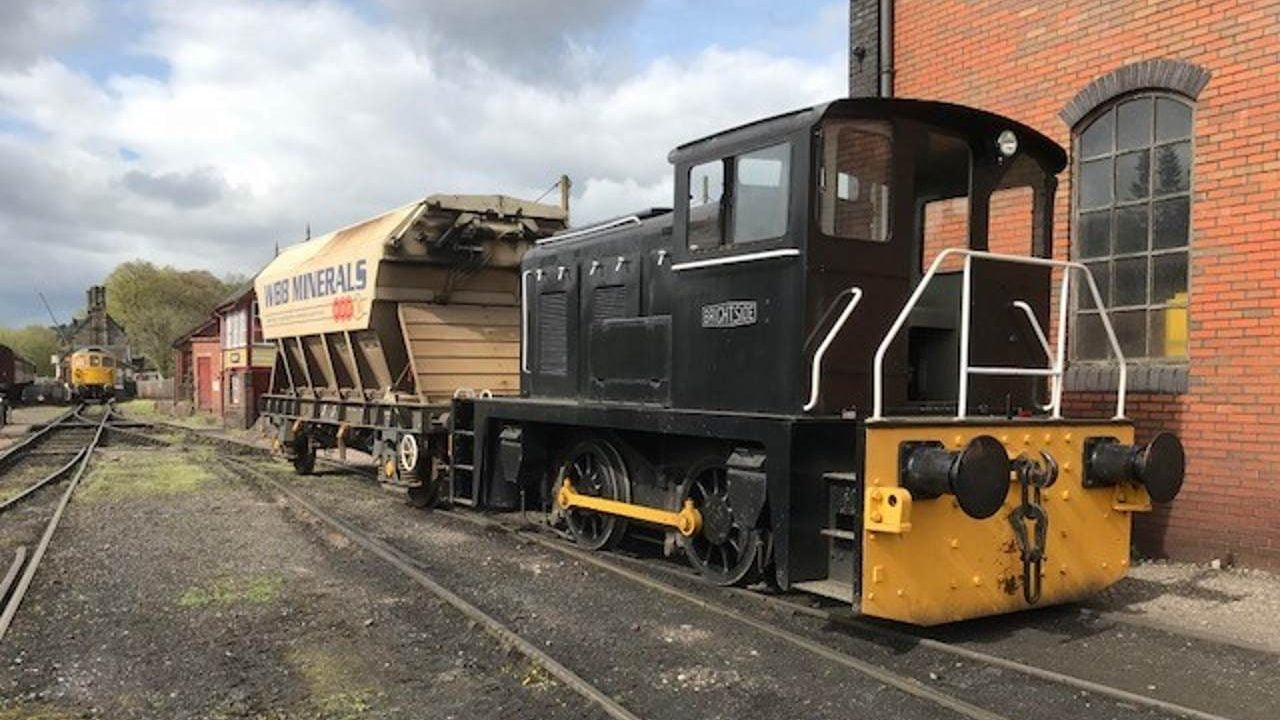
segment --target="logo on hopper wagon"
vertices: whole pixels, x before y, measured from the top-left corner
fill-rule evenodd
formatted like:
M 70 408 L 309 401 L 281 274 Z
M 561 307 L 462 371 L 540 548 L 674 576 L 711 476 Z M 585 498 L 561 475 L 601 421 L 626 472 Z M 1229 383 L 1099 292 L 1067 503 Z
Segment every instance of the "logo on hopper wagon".
M 332 302 L 332 318 L 336 321 L 342 321 L 351 320 L 355 315 L 355 299 L 349 296 L 335 298 Z
M 728 301 L 720 303 L 701 306 L 701 327 L 706 328 L 733 328 L 754 325 L 757 321 L 757 303 L 753 300 L 748 301 Z
M 308 271 L 283 279 L 272 282 L 263 288 L 263 296 L 259 300 L 267 307 L 276 307 L 299 301 L 306 301 L 347 294 L 364 290 L 368 284 L 367 261 L 363 259 L 354 262 L 344 263 Z

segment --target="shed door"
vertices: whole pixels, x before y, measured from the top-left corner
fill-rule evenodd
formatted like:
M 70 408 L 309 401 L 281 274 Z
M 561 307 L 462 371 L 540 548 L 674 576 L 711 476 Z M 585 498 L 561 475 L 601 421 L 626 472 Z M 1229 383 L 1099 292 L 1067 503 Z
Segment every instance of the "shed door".
M 201 356 L 196 358 L 195 378 L 195 382 L 197 390 L 197 408 L 204 409 L 211 407 L 211 381 L 210 360 L 210 356 Z

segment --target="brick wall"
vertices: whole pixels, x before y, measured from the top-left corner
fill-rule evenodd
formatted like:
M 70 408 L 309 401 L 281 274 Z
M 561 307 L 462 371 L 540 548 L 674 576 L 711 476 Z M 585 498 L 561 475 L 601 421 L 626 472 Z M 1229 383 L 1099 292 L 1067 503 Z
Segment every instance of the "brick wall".
M 1174 59 L 1196 64 L 1212 75 L 1196 101 L 1190 287 L 1189 389 L 1187 393 L 1130 395 L 1130 411 L 1143 435 L 1160 428 L 1179 432 L 1188 451 L 1188 479 L 1181 496 L 1169 507 L 1141 518 L 1137 528 L 1140 551 L 1192 560 L 1232 555 L 1244 564 L 1280 568 L 1280 246 L 1280 32 L 1280 0 L 1167 1 L 1158 3 L 1106 0 L 1084 3 L 1050 3 L 1010 0 L 899 0 L 896 5 L 896 91 L 899 96 L 947 100 L 987 108 L 1025 122 L 1070 147 L 1070 129 L 1059 115 L 1067 104 L 1093 81 L 1126 65 L 1154 59 Z M 1071 178 L 1062 178 L 1055 209 L 1055 248 L 1059 257 L 1067 257 Z M 1068 402 L 1073 414 L 1109 414 L 1113 395 L 1073 393 Z
M 849 93 L 850 97 L 874 97 L 878 95 L 879 75 L 879 0 L 851 0 L 850 11 Z

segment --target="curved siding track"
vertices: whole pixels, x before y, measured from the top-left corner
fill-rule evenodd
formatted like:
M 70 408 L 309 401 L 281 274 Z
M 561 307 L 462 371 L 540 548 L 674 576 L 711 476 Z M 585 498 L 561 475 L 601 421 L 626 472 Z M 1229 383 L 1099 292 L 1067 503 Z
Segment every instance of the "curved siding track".
M 84 405 L 74 408 L 38 430 L 0 456 L 0 488 L 4 489 L 7 498 L 0 506 L 5 515 L 0 549 L 13 552 L 13 559 L 0 592 L 4 604 L 0 610 L 0 642 L 4 638 L 51 542 L 68 504 L 86 470 L 94 450 L 100 443 L 113 410 L 108 404 L 101 409 L 98 417 L 92 420 L 86 415 Z M 58 497 L 42 490 L 66 476 L 71 477 L 63 493 Z M 28 551 L 29 542 L 35 542 L 34 550 Z

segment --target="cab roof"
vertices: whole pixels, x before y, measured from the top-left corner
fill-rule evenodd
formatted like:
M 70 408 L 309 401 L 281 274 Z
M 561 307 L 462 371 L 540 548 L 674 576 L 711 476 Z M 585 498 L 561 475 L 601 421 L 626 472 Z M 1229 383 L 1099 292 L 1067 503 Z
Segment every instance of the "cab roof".
M 813 126 L 828 117 L 877 119 L 907 119 L 957 131 L 974 139 L 989 137 L 993 140 L 1003 130 L 1010 129 L 1019 137 L 1019 150 L 1035 156 L 1055 174 L 1065 168 L 1067 161 L 1066 151 L 1053 140 L 1029 126 L 1001 115 L 967 106 L 937 101 L 896 98 L 855 98 L 836 100 L 759 120 L 726 130 L 680 145 L 670 153 L 668 158 L 673 164 L 702 161 L 722 157 L 760 142 L 779 138 L 800 129 Z

